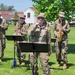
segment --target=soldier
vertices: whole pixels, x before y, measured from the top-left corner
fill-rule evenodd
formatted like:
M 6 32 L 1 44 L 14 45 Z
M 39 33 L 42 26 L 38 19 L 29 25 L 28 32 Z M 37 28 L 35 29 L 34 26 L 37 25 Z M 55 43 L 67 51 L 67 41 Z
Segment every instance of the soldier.
M 24 36 L 24 41 L 25 41 L 29 40 L 27 38 L 27 30 L 29 26 L 29 25 L 26 24 L 25 19 L 25 15 L 21 15 L 20 17 L 20 21 L 16 24 L 15 31 L 15 35 L 24 35 L 25 37 Z M 15 40 L 15 51 L 16 51 L 19 62 L 18 64 L 24 65 L 25 63 L 25 59 L 26 55 L 23 51 L 22 53 L 21 50 L 20 51 L 17 45 L 17 42 Z
M 30 37 L 31 35 L 30 41 L 33 42 L 44 42 L 50 44 L 51 42 L 50 38 L 51 39 L 50 33 L 50 29 L 49 24 L 45 21 L 45 17 L 44 13 L 40 13 L 37 18 L 37 21 L 35 25 L 32 25 L 28 28 L 30 28 L 29 31 Z M 43 70 L 43 75 L 50 75 L 50 66 L 48 64 L 49 55 L 50 51 L 49 53 L 45 53 L 41 52 L 40 53 L 34 52 L 34 54 L 32 53 L 30 53 L 30 61 L 32 68 L 32 75 L 38 75 L 38 63 L 37 65 L 38 54 L 40 56 L 40 60 Z
M 7 24 L 5 19 L 2 18 L 1 13 L 0 14 L 0 61 L 1 63 L 4 55 L 4 50 L 6 46 L 6 43 L 5 32 L 8 28 L 8 24 Z
M 63 64 L 63 69 L 66 69 L 67 67 L 67 52 L 68 46 L 67 48 L 68 40 L 68 34 L 70 31 L 70 27 L 68 22 L 65 18 L 65 14 L 64 16 L 65 13 L 63 12 L 59 12 L 59 19 L 56 20 L 54 24 L 54 34 L 57 39 L 57 42 L 55 44 L 56 48 L 55 46 L 56 52 L 56 56 L 58 64 L 57 66 L 60 66 L 62 60 Z

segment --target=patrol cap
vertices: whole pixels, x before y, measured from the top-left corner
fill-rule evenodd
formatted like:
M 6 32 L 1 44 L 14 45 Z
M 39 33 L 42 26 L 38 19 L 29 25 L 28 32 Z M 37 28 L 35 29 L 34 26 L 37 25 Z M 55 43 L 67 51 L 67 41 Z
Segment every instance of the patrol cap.
M 44 18 L 45 18 L 45 14 L 44 13 L 40 13 L 37 18 L 41 17 Z
M 25 19 L 26 15 L 20 15 L 20 19 Z
M 65 17 L 65 13 L 63 12 L 59 12 L 59 17 Z

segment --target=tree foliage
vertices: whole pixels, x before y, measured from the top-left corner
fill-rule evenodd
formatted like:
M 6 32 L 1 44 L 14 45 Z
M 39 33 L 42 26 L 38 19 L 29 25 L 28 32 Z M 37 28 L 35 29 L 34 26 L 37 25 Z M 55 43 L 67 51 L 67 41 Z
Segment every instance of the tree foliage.
M 14 6 L 9 6 L 2 4 L 0 4 L 0 10 L 6 10 L 11 11 L 15 11 Z
M 57 19 L 59 11 L 64 11 L 66 16 L 66 20 L 67 18 L 70 22 L 70 15 L 75 14 L 75 10 L 74 12 L 75 8 L 75 0 L 31 0 L 35 3 L 34 4 L 33 6 L 40 12 L 44 12 L 46 16 L 46 18 L 48 21 L 52 21 Z
M 15 12 L 13 16 L 14 20 L 18 20 L 19 17 L 17 12 Z

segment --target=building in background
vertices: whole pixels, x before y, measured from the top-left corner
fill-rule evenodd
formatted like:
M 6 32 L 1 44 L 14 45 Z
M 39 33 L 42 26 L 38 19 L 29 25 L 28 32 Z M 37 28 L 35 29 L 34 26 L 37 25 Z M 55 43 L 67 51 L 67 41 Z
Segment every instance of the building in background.
M 24 12 L 22 11 L 18 12 L 17 12 L 19 17 L 22 15 L 24 15 Z
M 28 9 L 24 11 L 24 13 L 26 16 L 26 21 L 25 19 L 26 23 L 30 24 L 34 24 L 36 21 L 37 17 L 35 16 L 36 12 L 39 12 L 33 7 L 32 7 L 28 8 Z
M 18 13 L 18 19 L 20 15 L 26 15 L 26 19 L 25 20 L 27 24 L 34 24 L 36 21 L 37 17 L 35 16 L 36 12 L 38 12 L 34 7 L 30 7 L 24 11 L 20 11 L 16 13 Z M 12 21 L 10 22 L 14 21 L 13 14 L 14 16 L 14 12 L 12 11 L 0 11 L 1 14 L 3 18 L 7 21 Z
M 5 20 L 11 20 L 11 19 L 13 16 L 13 11 L 9 11 L 3 10 L 5 11 L 0 11 L 0 12 L 2 16 Z

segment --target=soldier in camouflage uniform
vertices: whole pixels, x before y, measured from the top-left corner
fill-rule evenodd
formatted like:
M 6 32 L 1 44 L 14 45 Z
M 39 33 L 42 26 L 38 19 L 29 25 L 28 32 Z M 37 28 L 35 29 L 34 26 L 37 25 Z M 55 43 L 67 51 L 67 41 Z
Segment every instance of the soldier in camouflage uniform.
M 0 61 L 1 63 L 4 55 L 4 50 L 6 46 L 6 43 L 5 32 L 8 28 L 8 24 L 7 24 L 5 19 L 2 18 L 1 13 L 0 14 Z
M 30 26 L 25 23 L 25 15 L 21 15 L 20 17 L 20 21 L 16 24 L 15 31 L 15 35 L 24 35 L 25 37 L 24 36 L 24 41 L 25 41 L 29 40 L 27 38 L 27 30 L 29 27 Z M 18 64 L 24 65 L 25 63 L 25 59 L 26 55 L 23 51 L 22 53 L 20 49 L 19 51 L 18 45 L 16 40 L 15 43 L 15 51 L 16 51 L 19 62 Z
M 29 31 L 31 37 L 30 40 L 32 42 L 43 42 L 51 44 L 49 43 L 51 43 L 50 39 L 51 39 L 50 33 L 50 29 L 49 25 L 45 20 L 44 13 L 40 13 L 37 18 L 37 21 L 35 25 L 31 25 Z M 32 68 L 32 75 L 38 75 L 38 63 L 37 65 L 38 60 L 37 62 L 38 56 L 40 56 L 40 60 L 43 70 L 43 75 L 50 75 L 50 66 L 48 65 L 49 53 L 51 52 L 47 53 L 41 53 L 43 52 L 39 53 L 35 52 L 34 54 L 32 53 L 30 53 L 30 60 L 29 58 Z
M 67 52 L 68 46 L 67 48 L 68 40 L 68 33 L 70 32 L 70 28 L 69 24 L 67 20 L 65 20 L 64 12 L 59 12 L 59 19 L 56 20 L 54 24 L 54 34 L 57 39 L 57 42 L 55 44 L 56 48 L 55 46 L 56 52 L 56 56 L 58 64 L 59 67 L 61 63 L 61 61 L 63 61 L 63 69 L 66 69 L 67 67 Z

